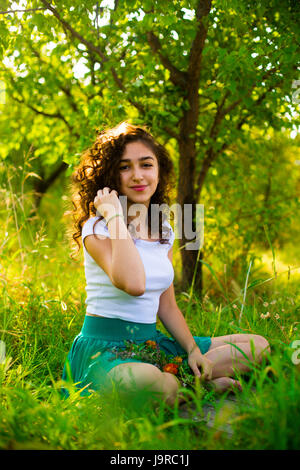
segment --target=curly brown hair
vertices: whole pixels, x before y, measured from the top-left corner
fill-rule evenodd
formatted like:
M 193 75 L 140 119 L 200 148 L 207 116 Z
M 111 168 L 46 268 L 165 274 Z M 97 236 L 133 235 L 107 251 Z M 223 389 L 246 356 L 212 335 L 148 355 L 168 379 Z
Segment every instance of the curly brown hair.
M 159 180 L 157 188 L 151 198 L 148 210 L 148 228 L 150 228 L 151 220 L 151 204 L 166 204 L 169 208 L 171 196 L 175 188 L 176 181 L 173 163 L 166 148 L 153 137 L 146 126 L 139 127 L 122 120 L 117 126 L 97 132 L 97 136 L 93 145 L 82 153 L 79 164 L 71 176 L 71 193 L 73 208 L 72 214 L 75 231 L 71 234 L 78 247 L 76 255 L 80 250 L 81 245 L 78 240 L 81 236 L 83 225 L 91 216 L 95 216 L 97 211 L 93 203 L 99 189 L 106 187 L 116 190 L 119 196 L 122 195 L 120 189 L 120 178 L 119 163 L 128 142 L 141 141 L 152 150 L 158 160 L 159 174 Z M 163 238 L 163 222 L 167 219 L 163 209 L 159 213 L 159 243 L 167 243 L 169 239 Z M 94 226 L 104 217 L 100 216 L 95 222 Z

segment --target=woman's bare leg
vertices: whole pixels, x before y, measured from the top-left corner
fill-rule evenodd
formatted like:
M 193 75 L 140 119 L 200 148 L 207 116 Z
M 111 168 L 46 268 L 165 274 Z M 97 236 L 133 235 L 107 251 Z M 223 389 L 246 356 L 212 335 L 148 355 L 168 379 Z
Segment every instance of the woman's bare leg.
M 235 371 L 246 372 L 251 369 L 249 362 L 260 363 L 264 354 L 270 352 L 270 347 L 268 341 L 260 335 L 246 335 L 241 338 L 236 338 L 242 335 L 227 335 L 226 340 L 222 338 L 223 345 L 217 346 L 213 342 L 213 337 L 212 342 L 213 347 L 204 355 L 214 363 L 212 374 L 212 379 L 223 377 L 234 377 Z M 251 341 L 253 341 L 253 349 L 254 355 L 252 354 Z M 234 344 L 226 344 L 227 341 Z M 245 341 L 240 342 L 240 339 L 244 339 Z M 238 347 L 242 352 L 237 349 Z M 234 347 L 236 344 L 237 348 Z
M 267 346 L 265 347 L 270 347 L 267 341 L 263 336 L 254 334 L 232 334 L 228 335 L 225 335 L 211 338 L 211 345 L 209 351 L 216 348 L 217 347 L 223 346 L 229 343 L 232 343 L 237 344 L 235 343 L 249 342 L 249 344 L 252 339 L 254 343 L 255 344 L 263 343 Z
M 246 372 L 250 370 L 249 363 L 241 352 L 228 342 L 235 344 L 247 357 L 249 361 L 256 362 L 261 362 L 264 352 L 270 352 L 270 346 L 266 339 L 258 335 L 227 335 L 222 337 L 212 338 L 212 344 L 205 356 L 212 361 L 214 365 L 212 373 L 212 382 L 218 391 L 223 391 L 230 387 L 242 389 L 238 381 L 231 378 L 235 376 L 235 371 Z M 113 368 L 107 375 L 113 379 L 117 379 L 125 389 L 142 388 L 147 388 L 159 393 L 168 405 L 173 405 L 175 400 L 179 398 L 179 403 L 185 401 L 184 397 L 177 397 L 177 393 L 180 386 L 179 380 L 172 374 L 160 371 L 156 366 L 146 363 L 123 363 Z M 253 341 L 254 353 L 254 358 L 253 356 L 250 341 Z
M 114 367 L 109 371 L 108 376 L 126 390 L 144 389 L 151 390 L 161 396 L 162 399 L 166 401 L 166 404 L 170 405 L 174 405 L 180 383 L 174 375 L 166 372 L 162 372 L 154 365 L 147 363 L 126 363 L 120 364 Z
M 214 369 L 213 378 L 210 382 L 214 385 L 216 391 L 222 392 L 228 389 L 242 391 L 242 387 L 239 381 L 229 377 L 234 375 L 232 365 L 234 360 L 235 369 L 244 372 L 250 370 L 250 367 L 236 362 L 239 358 L 243 363 L 247 362 L 245 357 L 235 348 L 235 353 L 233 352 L 234 346 L 229 345 L 228 343 L 234 344 L 246 353 L 248 359 L 260 361 L 264 351 L 270 352 L 270 347 L 266 339 L 260 335 L 250 334 L 231 334 L 212 338 L 212 344 L 207 354 L 216 351 L 218 355 L 212 355 L 208 358 L 215 357 L 217 367 Z M 251 349 L 250 341 L 253 341 L 253 345 L 256 351 L 254 359 Z M 249 345 L 245 350 L 243 344 Z M 219 376 L 222 372 L 225 376 Z M 222 347 L 226 347 L 223 349 L 219 349 Z

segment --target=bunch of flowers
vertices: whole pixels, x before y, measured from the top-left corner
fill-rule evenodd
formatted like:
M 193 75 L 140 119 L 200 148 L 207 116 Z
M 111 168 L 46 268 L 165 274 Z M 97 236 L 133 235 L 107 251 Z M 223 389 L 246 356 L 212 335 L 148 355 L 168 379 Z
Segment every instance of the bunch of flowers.
M 194 383 L 195 379 L 194 375 L 188 364 L 184 359 L 187 359 L 187 354 L 180 356 L 169 355 L 160 349 L 157 342 L 149 340 L 139 344 L 133 342 L 129 340 L 130 341 L 124 341 L 125 345 L 125 348 L 113 348 L 114 357 L 110 358 L 113 360 L 117 358 L 125 359 L 126 358 L 134 358 L 154 365 L 164 372 L 175 374 L 184 387 L 188 386 L 192 387 Z

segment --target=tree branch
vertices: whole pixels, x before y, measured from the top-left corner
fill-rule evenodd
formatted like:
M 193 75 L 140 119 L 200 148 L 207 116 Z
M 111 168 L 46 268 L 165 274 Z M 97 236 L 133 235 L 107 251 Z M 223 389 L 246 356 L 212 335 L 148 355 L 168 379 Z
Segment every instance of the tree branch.
M 17 10 L 1 11 L 0 10 L 0 14 L 16 13 L 19 12 L 28 12 L 40 10 L 47 10 L 47 8 L 35 8 L 33 9 Z
M 179 135 L 172 129 L 167 126 L 166 126 L 162 128 L 164 129 L 163 130 L 171 137 L 177 140 L 179 139 Z
M 79 34 L 75 29 L 62 18 L 61 17 L 57 11 L 58 10 L 54 8 L 45 0 L 41 0 L 43 4 L 47 7 L 65 28 L 71 33 L 73 37 L 75 37 L 81 41 L 79 42 L 81 42 L 86 45 L 89 50 L 93 51 L 98 55 L 99 55 L 104 62 L 108 61 L 108 60 L 104 53 L 99 48 Z
M 223 112 L 223 117 L 227 114 L 228 114 L 241 103 L 244 97 L 242 97 L 237 100 L 229 105 Z M 262 81 L 266 80 L 269 76 L 273 74 L 277 71 L 276 66 L 268 71 L 261 77 L 261 81 Z M 250 96 L 252 92 L 256 85 L 256 83 L 253 83 L 251 87 L 249 89 L 246 95 L 246 96 Z M 272 88 L 273 87 L 269 88 L 272 89 Z
M 41 202 L 42 196 L 46 193 L 49 188 L 56 180 L 60 174 L 67 170 L 68 166 L 69 166 L 66 162 L 62 161 L 59 165 L 56 170 L 54 170 L 52 174 L 50 174 L 46 180 L 35 180 L 34 185 L 34 207 L 32 211 L 31 212 L 35 213 L 39 207 Z
M 146 32 L 148 42 L 153 52 L 159 56 L 161 62 L 164 66 L 170 73 L 170 79 L 175 86 L 178 86 L 184 89 L 186 88 L 187 84 L 188 77 L 186 72 L 182 72 L 173 65 L 168 57 L 162 53 L 162 47 L 159 39 L 152 31 Z
M 82 43 L 86 45 L 89 50 L 94 52 L 100 56 L 104 63 L 109 60 L 101 50 L 96 46 L 92 43 L 88 41 L 84 38 L 76 31 L 64 20 L 61 18 L 56 9 L 55 9 L 45 0 L 41 0 L 53 13 L 54 15 L 68 31 L 72 34 L 72 36 L 80 40 Z M 114 67 L 110 67 L 111 72 L 115 82 L 120 89 L 125 93 L 126 91 L 125 87 L 122 81 L 118 76 L 116 71 Z M 129 98 L 127 100 L 143 114 L 145 113 L 144 107 L 139 103 Z
M 113 12 L 117 12 L 116 11 L 118 7 L 119 0 L 114 0 L 114 7 Z M 113 24 L 113 19 L 111 14 L 110 16 L 110 26 L 114 25 Z
M 70 91 L 70 87 L 67 83 L 65 87 L 63 84 L 59 83 L 59 84 L 58 88 L 62 91 L 64 92 L 67 97 L 71 107 L 75 112 L 79 112 L 77 105 Z M 28 45 L 30 49 L 41 64 L 45 64 L 44 65 L 53 69 L 53 66 L 40 57 L 40 53 L 33 47 L 31 42 L 26 38 L 24 40 Z M 57 70 L 55 70 L 56 74 L 60 75 Z
M 211 9 L 211 4 L 212 0 L 199 0 L 196 10 L 196 17 L 198 24 L 197 32 L 191 47 L 189 58 L 189 63 L 187 75 L 188 75 L 188 80 L 198 81 L 200 75 L 202 54 L 204 47 L 208 29 L 203 20 L 207 20 L 207 17 Z
M 203 183 L 206 175 L 209 169 L 213 162 L 217 157 L 220 154 L 231 145 L 231 142 L 225 142 L 219 150 L 215 151 L 210 147 L 207 152 L 207 156 L 204 158 L 201 170 L 198 177 L 196 185 L 196 200 L 198 200 L 200 195 Z M 255 102 L 255 106 L 261 104 L 266 97 L 269 92 L 276 86 L 277 86 L 285 80 L 282 78 L 275 84 L 271 84 L 267 89 Z M 243 124 L 253 115 L 249 112 L 236 124 L 236 130 L 240 130 Z M 227 114 L 229 107 L 220 114 L 224 115 Z M 273 69 L 269 71 L 268 76 L 274 71 Z M 223 97 L 223 104 L 225 100 Z M 216 136 L 215 132 L 213 135 Z
M 209 133 L 210 138 L 214 139 L 218 132 L 221 123 L 225 115 L 229 113 L 239 105 L 242 101 L 243 97 L 239 98 L 239 99 L 232 103 L 224 109 L 224 105 L 226 100 L 230 93 L 227 89 L 224 95 L 220 104 L 217 109 L 214 120 Z M 206 157 L 204 158 L 200 173 L 199 173 L 196 186 L 197 201 L 199 198 L 204 180 L 208 171 L 216 157 L 226 149 L 231 143 L 224 143 L 222 147 L 218 151 L 214 151 L 212 146 L 207 150 Z M 277 86 L 284 81 L 282 77 L 277 84 L 271 84 L 267 89 L 260 97 L 259 99 L 255 101 L 255 106 L 262 103 L 262 102 L 274 86 Z M 252 114 L 248 113 L 239 122 L 236 127 L 237 130 L 240 130 L 242 126 Z M 276 68 L 272 68 L 263 75 L 262 80 L 264 80 L 275 72 L 276 72 Z M 250 96 L 254 87 L 255 87 L 256 83 L 254 83 L 249 89 L 246 96 Z
M 23 99 L 18 98 L 13 96 L 14 95 L 10 95 L 13 100 L 21 104 L 23 104 L 37 114 L 42 115 L 46 117 L 59 119 L 63 121 L 71 132 L 78 138 L 80 138 L 80 137 L 77 133 L 73 133 L 73 129 L 68 122 L 60 112 L 54 113 L 49 113 L 36 109 L 35 107 L 28 103 Z

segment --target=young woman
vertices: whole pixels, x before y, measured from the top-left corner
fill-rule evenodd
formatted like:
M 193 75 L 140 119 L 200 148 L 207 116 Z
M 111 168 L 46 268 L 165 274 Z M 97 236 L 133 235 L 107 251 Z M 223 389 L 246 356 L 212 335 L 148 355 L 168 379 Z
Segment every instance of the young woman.
M 73 176 L 73 181 L 76 187 L 73 200 L 76 231 L 73 237 L 80 248 L 77 238 L 82 237 L 86 280 L 86 314 L 81 332 L 75 338 L 63 370 L 63 380 L 71 379 L 82 389 L 82 394 L 88 394 L 114 382 L 124 389 L 147 388 L 160 394 L 167 404 L 174 404 L 180 383 L 173 374 L 162 371 L 155 365 L 130 358 L 116 358 L 115 352 L 124 349 L 124 340 L 130 340 L 138 344 L 147 340 L 156 341 L 160 349 L 175 356 L 185 353 L 192 372 L 203 380 L 209 380 L 219 392 L 231 388 L 241 389 L 240 383 L 234 379 L 235 371 L 245 372 L 249 370 L 244 354 L 252 361 L 260 362 L 265 351 L 270 351 L 268 341 L 260 335 L 234 334 L 213 338 L 192 335 L 183 315 L 176 304 L 173 282 L 174 274 L 172 263 L 174 231 L 162 212 L 153 233 L 154 219 L 151 206 L 170 203 L 170 194 L 174 184 L 173 164 L 166 149 L 156 141 L 147 129 L 124 122 L 114 128 L 101 132 L 92 147 L 83 154 L 81 161 Z M 157 315 L 170 334 L 170 339 L 156 328 Z M 124 196 L 127 203 L 123 210 L 120 196 Z M 140 210 L 137 217 L 134 210 L 138 203 Z M 251 353 L 251 340 L 256 354 Z

